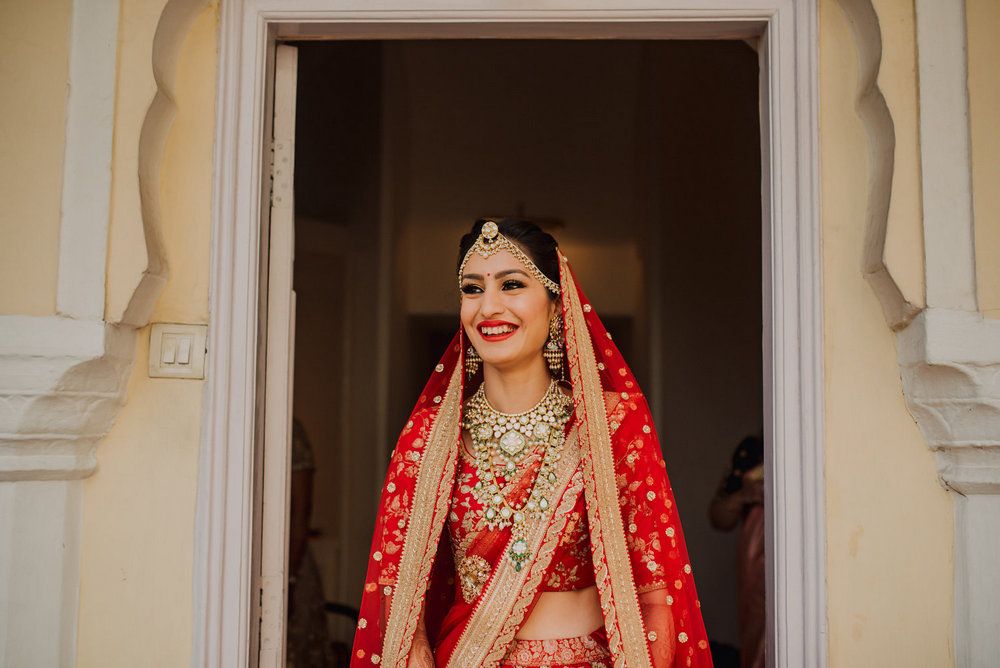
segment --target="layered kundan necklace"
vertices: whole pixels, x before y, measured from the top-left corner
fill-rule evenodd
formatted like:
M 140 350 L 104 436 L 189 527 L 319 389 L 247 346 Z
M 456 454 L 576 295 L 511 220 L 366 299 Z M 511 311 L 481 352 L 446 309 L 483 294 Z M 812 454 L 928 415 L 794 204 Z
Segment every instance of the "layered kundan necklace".
M 473 488 L 473 493 L 482 506 L 482 521 L 491 530 L 512 527 L 512 540 L 507 554 L 518 572 L 530 556 L 527 538 L 527 520 L 543 518 L 552 505 L 552 495 L 557 478 L 556 469 L 565 441 L 564 427 L 571 415 L 572 400 L 561 391 L 554 379 L 537 405 L 525 412 L 514 414 L 499 412 L 488 403 L 483 384 L 467 402 L 462 426 L 470 431 L 475 453 L 475 464 L 478 481 Z M 540 466 L 531 490 L 521 503 L 514 505 L 505 497 L 498 478 L 511 479 L 526 458 L 538 445 L 544 447 Z

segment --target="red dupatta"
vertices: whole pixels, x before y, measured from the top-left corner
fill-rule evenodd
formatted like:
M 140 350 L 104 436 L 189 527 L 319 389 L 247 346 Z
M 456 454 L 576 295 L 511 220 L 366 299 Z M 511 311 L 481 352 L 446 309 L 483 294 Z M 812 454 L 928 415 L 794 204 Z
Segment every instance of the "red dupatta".
M 648 406 L 629 367 L 576 282 L 567 260 L 560 252 L 560 283 L 568 369 L 575 409 L 572 452 L 560 474 L 560 499 L 542 526 L 535 527 L 533 556 L 521 573 L 514 574 L 505 558 L 493 565 L 483 595 L 469 608 L 457 640 L 435 658 L 437 666 L 496 666 L 503 657 L 536 598 L 555 543 L 565 527 L 565 509 L 581 493 L 585 495 L 594 569 L 613 662 L 616 667 L 660 667 L 665 646 L 673 649 L 672 666 L 711 666 L 711 657 L 680 522 Z M 351 665 L 384 665 L 403 668 L 422 613 L 433 646 L 444 615 L 465 602 L 454 597 L 454 568 L 445 524 L 455 480 L 461 433 L 464 336 L 458 332 L 438 364 L 398 440 L 388 468 L 377 517 Z M 639 600 L 666 603 L 667 618 L 656 631 L 647 627 Z

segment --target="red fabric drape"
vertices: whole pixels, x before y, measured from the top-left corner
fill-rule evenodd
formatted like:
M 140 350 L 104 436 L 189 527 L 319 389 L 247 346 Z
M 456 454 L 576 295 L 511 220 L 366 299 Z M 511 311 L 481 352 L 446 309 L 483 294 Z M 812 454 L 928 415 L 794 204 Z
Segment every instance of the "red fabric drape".
M 587 503 L 591 516 L 591 546 L 614 665 L 711 666 L 711 658 L 692 571 L 675 502 L 648 405 L 631 371 L 592 306 L 577 285 L 567 262 L 563 262 L 562 301 L 566 340 L 566 362 L 578 416 L 583 418 L 579 427 Z M 425 448 L 431 440 L 443 448 L 460 448 L 457 434 L 441 442 L 442 423 L 453 424 L 454 416 L 438 417 L 450 408 L 446 396 L 463 397 L 463 386 L 448 396 L 449 383 L 460 383 L 465 343 L 461 332 L 455 336 L 429 380 L 399 438 L 388 468 L 377 517 L 351 665 L 364 666 L 382 663 L 383 654 L 399 666 L 405 666 L 405 651 L 411 638 L 413 612 L 423 601 L 393 601 L 405 545 L 426 543 L 427 536 L 407 536 L 412 519 L 431 511 L 413 503 L 418 477 L 427 460 Z M 426 578 L 426 613 L 428 633 L 433 647 L 443 615 L 463 601 L 455 598 L 448 532 L 439 530 L 444 521 L 437 513 L 431 523 L 437 556 Z M 438 493 L 449 494 L 457 455 L 436 474 L 442 481 Z M 397 630 L 387 647 L 386 632 L 391 615 Z M 636 637 L 646 640 L 646 654 L 635 647 Z M 607 503 L 609 489 L 600 485 L 610 479 L 613 508 Z M 601 442 L 610 444 L 610 454 L 594 450 Z M 624 545 L 624 560 L 619 560 L 615 545 Z M 631 610 L 642 610 L 641 618 L 631 619 Z M 602 462 L 612 462 L 613 471 L 604 470 Z M 586 400 L 597 392 L 601 403 Z M 469 390 L 477 386 L 481 379 L 473 378 Z M 613 521 L 611 513 L 618 512 L 621 520 Z

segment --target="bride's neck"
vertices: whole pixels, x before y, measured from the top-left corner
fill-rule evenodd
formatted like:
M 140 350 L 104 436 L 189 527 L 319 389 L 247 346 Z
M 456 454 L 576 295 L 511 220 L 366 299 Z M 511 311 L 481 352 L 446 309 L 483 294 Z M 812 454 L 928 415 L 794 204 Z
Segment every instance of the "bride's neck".
M 540 354 L 537 359 L 521 367 L 504 369 L 484 365 L 484 383 L 486 396 L 489 402 L 496 410 L 506 413 L 519 413 L 529 410 L 539 402 L 550 385 L 551 378 L 544 359 Z

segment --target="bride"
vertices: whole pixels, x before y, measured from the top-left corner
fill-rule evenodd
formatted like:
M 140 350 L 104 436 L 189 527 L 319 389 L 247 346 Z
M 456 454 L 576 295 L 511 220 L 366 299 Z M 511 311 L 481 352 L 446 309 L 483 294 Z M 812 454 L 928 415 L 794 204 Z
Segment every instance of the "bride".
M 677 511 L 647 403 L 625 361 L 577 284 L 567 260 L 552 237 L 527 220 L 478 220 L 460 242 L 458 274 L 461 327 L 433 372 L 400 436 L 389 465 L 378 512 L 351 665 L 386 665 L 394 668 L 499 666 L 610 667 L 712 666 L 708 643 Z

